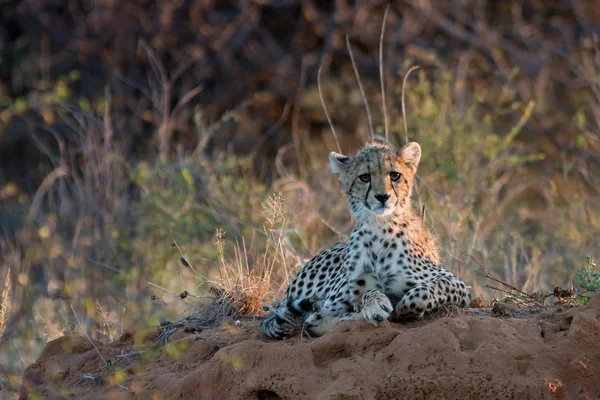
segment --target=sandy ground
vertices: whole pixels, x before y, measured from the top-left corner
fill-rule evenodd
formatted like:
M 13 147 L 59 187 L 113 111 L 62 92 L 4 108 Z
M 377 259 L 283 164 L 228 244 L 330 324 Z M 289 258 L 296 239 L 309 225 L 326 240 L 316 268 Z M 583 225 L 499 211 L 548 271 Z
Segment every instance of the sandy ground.
M 512 316 L 495 316 L 484 310 L 468 310 L 457 316 L 407 324 L 393 324 L 377 327 L 365 323 L 349 322 L 341 324 L 331 333 L 318 339 L 294 338 L 283 341 L 270 341 L 262 337 L 256 321 L 244 322 L 239 327 L 232 324 L 196 333 L 177 332 L 165 347 L 148 346 L 156 340 L 156 335 L 126 334 L 115 344 L 94 343 L 98 350 L 84 337 L 64 337 L 48 343 L 38 361 L 27 368 L 20 398 L 61 399 L 65 398 L 112 399 L 425 399 L 600 399 L 600 293 L 587 306 L 534 313 L 518 312 Z

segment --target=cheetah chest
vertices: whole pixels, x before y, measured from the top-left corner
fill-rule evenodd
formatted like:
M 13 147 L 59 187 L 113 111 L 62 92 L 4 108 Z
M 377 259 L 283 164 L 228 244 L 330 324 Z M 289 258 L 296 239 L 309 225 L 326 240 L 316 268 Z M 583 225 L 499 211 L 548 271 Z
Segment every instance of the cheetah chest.
M 422 281 L 435 277 L 436 273 L 435 263 L 428 258 L 423 247 L 411 240 L 410 234 L 405 227 L 393 227 L 383 226 L 376 230 L 358 229 L 350 240 L 348 269 L 359 269 L 358 285 L 362 283 L 368 286 L 380 286 L 393 304 L 397 303 L 407 291 L 416 286 Z M 376 282 L 367 282 L 373 278 Z

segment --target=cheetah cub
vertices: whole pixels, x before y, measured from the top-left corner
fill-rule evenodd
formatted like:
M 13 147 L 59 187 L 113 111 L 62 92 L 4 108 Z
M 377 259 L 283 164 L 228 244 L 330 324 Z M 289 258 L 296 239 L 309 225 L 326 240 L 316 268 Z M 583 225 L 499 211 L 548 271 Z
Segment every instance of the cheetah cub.
M 285 298 L 261 324 L 261 331 L 270 338 L 282 338 L 297 333 L 303 326 L 315 335 L 323 335 L 332 329 L 336 322 L 343 320 L 366 320 L 376 325 L 388 318 L 393 321 L 422 318 L 425 313 L 446 304 L 465 306 L 470 302 L 470 296 L 464 283 L 440 265 L 436 246 L 430 234 L 412 208 L 410 198 L 414 178 L 421 155 L 421 147 L 413 141 L 398 151 L 386 143 L 377 142 L 364 146 L 353 158 L 332 152 L 329 157 L 331 171 L 338 175 L 351 212 L 357 222 L 347 243 L 338 243 L 316 255 L 305 265 L 287 289 Z

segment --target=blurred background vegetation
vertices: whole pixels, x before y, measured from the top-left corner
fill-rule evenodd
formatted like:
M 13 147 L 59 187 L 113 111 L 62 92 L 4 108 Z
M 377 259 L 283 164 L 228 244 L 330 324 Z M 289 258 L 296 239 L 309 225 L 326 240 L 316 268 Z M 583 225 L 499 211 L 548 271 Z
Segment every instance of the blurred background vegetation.
M 337 149 L 319 100 L 316 78 L 319 65 L 323 65 L 323 93 L 345 153 L 352 154 L 369 138 L 366 115 L 344 41 L 349 34 L 379 136 L 384 133 L 377 49 L 386 1 L 258 0 L 254 1 L 178 0 L 173 1 L 55 0 L 45 2 L 0 0 L 0 365 L 0 387 L 16 387 L 23 367 L 34 361 L 46 341 L 72 331 L 86 330 L 93 338 L 113 340 L 124 330 L 156 325 L 162 320 L 192 312 L 211 292 L 202 275 L 230 289 L 240 288 L 256 298 L 247 312 L 258 312 L 261 300 L 274 301 L 305 259 L 337 240 L 343 240 L 353 227 L 335 177 L 327 174 L 327 152 Z M 414 207 L 426 206 L 426 220 L 438 240 L 445 264 L 469 284 L 473 293 L 488 299 L 497 295 L 470 271 L 476 268 L 465 254 L 470 251 L 496 276 L 527 292 L 544 291 L 570 283 L 570 277 L 597 252 L 600 239 L 600 41 L 600 3 L 580 0 L 526 1 L 405 0 L 391 2 L 384 42 L 384 74 L 392 143 L 405 143 L 400 98 L 403 75 L 414 64 L 421 68 L 409 78 L 406 89 L 408 138 L 420 142 L 423 150 Z M 173 240 L 181 247 L 194 269 L 181 265 Z

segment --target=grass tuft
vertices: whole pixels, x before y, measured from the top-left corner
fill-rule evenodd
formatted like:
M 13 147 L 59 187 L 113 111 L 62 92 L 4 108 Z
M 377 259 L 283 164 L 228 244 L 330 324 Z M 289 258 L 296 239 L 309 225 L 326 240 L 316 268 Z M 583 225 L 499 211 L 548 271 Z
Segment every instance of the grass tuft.
M 262 250 L 253 256 L 254 262 L 250 262 L 245 238 L 235 242 L 233 248 L 233 256 L 229 258 L 226 255 L 225 232 L 217 228 L 215 236 L 215 244 L 218 253 L 219 269 L 219 276 L 216 282 L 223 290 L 222 295 L 224 299 L 235 308 L 240 315 L 262 315 L 264 303 L 269 303 L 283 296 L 283 292 L 288 285 L 292 272 L 292 257 L 296 259 L 296 254 L 286 234 L 287 222 L 287 211 L 284 193 L 276 193 L 266 199 L 261 206 L 266 223 L 260 233 L 265 239 Z

